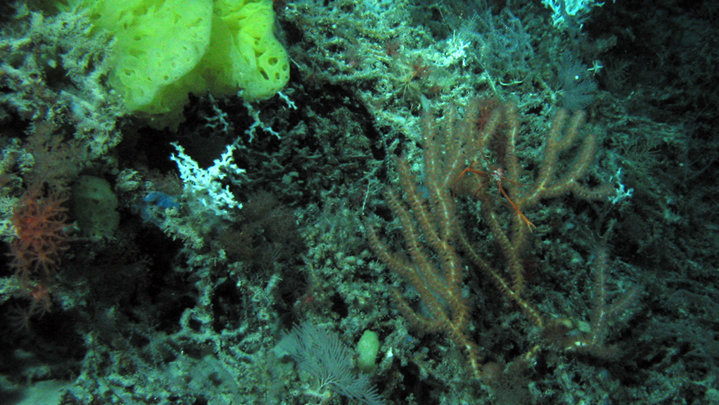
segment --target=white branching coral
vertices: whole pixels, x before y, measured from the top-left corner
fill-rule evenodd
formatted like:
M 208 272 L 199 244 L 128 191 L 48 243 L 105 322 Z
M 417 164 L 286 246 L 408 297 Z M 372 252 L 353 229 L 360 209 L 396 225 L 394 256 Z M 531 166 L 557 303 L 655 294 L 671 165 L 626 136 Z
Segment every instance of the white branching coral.
M 206 169 L 202 169 L 192 157 L 186 154 L 184 148 L 177 143 L 172 142 L 178 154 L 172 154 L 170 159 L 177 163 L 180 176 L 183 182 L 183 198 L 188 205 L 195 213 L 208 212 L 213 215 L 228 219 L 232 210 L 241 208 L 242 204 L 236 201 L 227 184 L 223 185 L 222 181 L 229 175 L 232 183 L 239 182 L 239 178 L 246 171 L 236 165 L 232 155 L 237 147 L 237 142 L 228 145 L 220 158 L 213 160 L 213 165 Z

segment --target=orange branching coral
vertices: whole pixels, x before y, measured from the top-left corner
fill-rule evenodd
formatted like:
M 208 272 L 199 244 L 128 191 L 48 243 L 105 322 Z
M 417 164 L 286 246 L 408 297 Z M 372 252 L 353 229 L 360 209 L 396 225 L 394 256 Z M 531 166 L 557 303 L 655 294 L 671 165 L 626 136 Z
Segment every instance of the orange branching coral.
M 392 291 L 399 310 L 416 328 L 428 333 L 442 332 L 463 352 L 474 378 L 496 375 L 496 365 L 484 362 L 487 356 L 473 338 L 472 319 L 477 309 L 466 293 L 468 285 L 465 280 L 470 272 L 487 276 L 503 296 L 522 310 L 535 327 L 544 332 L 547 339 L 528 349 L 514 364 L 524 366 L 534 365 L 539 350 L 550 347 L 609 358 L 614 350 L 605 344 L 609 324 L 631 306 L 639 294 L 638 288 L 631 291 L 611 305 L 607 303 L 607 255 L 601 252 L 596 264 L 595 298 L 590 332 L 581 331 L 572 320 L 547 316 L 525 291 L 525 269 L 523 254 L 533 224 L 525 214 L 542 200 L 572 194 L 583 200 L 604 200 L 613 192 L 610 186 L 588 187 L 585 182 L 591 164 L 596 155 L 597 137 L 580 133 L 585 115 L 580 112 L 571 116 L 565 111 L 558 112 L 546 137 L 544 151 L 540 160 L 522 165 L 517 151 L 520 123 L 515 107 L 490 101 L 471 106 L 463 118 L 455 107 L 448 110 L 443 120 L 435 120 L 434 113 L 426 112 L 421 123 L 424 134 L 424 169 L 421 188 L 410 168 L 411 158 L 397 158 L 398 187 L 386 190 L 386 200 L 398 223 L 404 242 L 403 251 L 395 251 L 381 239 L 373 224 L 367 223 L 365 227 L 370 246 L 380 260 L 412 286 L 422 303 L 419 307 L 397 290 Z M 470 226 L 485 225 L 492 238 L 474 241 L 460 222 L 457 212 L 455 192 L 472 191 L 481 202 L 480 221 L 473 221 Z M 495 195 L 487 190 L 494 183 L 513 211 L 504 210 L 497 202 Z M 493 242 L 496 246 L 496 258 L 484 256 L 485 246 Z M 571 151 L 577 155 L 567 163 L 562 162 Z
M 29 285 L 33 274 L 37 272 L 44 282 L 54 273 L 59 262 L 62 252 L 68 248 L 69 240 L 67 232 L 71 225 L 67 222 L 66 208 L 62 204 L 68 199 L 51 190 L 46 197 L 40 187 L 33 187 L 27 191 L 13 211 L 12 222 L 15 228 L 17 237 L 11 242 L 12 265 L 15 269 L 17 276 L 25 285 Z

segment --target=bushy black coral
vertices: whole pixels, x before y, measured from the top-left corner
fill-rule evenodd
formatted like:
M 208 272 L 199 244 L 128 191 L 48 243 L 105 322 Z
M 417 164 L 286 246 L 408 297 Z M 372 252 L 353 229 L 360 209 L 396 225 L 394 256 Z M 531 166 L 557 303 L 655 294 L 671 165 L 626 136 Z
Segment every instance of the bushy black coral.
M 384 404 L 384 400 L 371 383 L 365 374 L 356 375 L 352 370 L 352 354 L 349 348 L 341 342 L 336 334 L 329 332 L 307 322 L 303 322 L 295 327 L 283 337 L 277 347 L 281 351 L 292 357 L 300 368 L 314 377 L 318 383 L 315 394 L 320 395 L 328 390 L 335 392 L 363 404 Z

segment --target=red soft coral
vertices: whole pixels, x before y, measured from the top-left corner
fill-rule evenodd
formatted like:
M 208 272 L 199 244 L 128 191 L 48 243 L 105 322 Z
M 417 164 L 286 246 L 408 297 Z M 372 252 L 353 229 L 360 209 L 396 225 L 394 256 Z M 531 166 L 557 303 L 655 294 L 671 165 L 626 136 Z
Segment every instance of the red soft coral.
M 67 222 L 66 208 L 62 204 L 68 199 L 51 190 L 46 196 L 41 187 L 31 187 L 25 194 L 13 211 L 12 222 L 15 228 L 17 236 L 11 243 L 12 266 L 15 268 L 17 277 L 25 284 L 29 284 L 33 274 L 38 272 L 43 282 L 47 282 L 56 269 L 61 255 L 69 246 L 69 240 L 67 232 L 71 225 Z

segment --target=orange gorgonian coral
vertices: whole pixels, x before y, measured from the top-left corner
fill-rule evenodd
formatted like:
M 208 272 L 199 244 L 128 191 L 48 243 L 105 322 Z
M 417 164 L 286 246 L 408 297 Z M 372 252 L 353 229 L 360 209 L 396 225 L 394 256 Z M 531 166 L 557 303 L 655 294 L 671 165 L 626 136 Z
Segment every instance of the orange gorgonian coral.
M 62 204 L 68 199 L 51 190 L 45 197 L 41 187 L 31 187 L 23 196 L 13 211 L 12 222 L 15 228 L 17 237 L 11 242 L 12 265 L 16 272 L 17 277 L 25 284 L 29 284 L 33 274 L 40 273 L 40 277 L 45 281 L 54 273 L 59 262 L 62 252 L 69 248 L 69 239 L 67 232 L 71 225 L 67 220 L 67 209 Z

